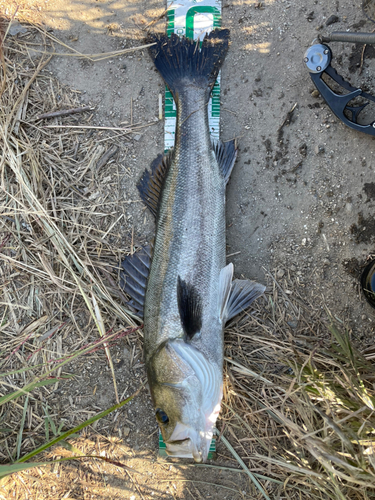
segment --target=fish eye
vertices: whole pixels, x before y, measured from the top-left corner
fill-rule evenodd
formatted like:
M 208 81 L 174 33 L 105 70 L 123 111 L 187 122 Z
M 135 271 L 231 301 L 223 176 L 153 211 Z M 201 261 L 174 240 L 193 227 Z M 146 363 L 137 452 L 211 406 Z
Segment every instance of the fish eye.
M 157 409 L 156 412 L 156 417 L 157 421 L 161 424 L 167 424 L 169 421 L 168 415 L 162 410 L 161 409 Z

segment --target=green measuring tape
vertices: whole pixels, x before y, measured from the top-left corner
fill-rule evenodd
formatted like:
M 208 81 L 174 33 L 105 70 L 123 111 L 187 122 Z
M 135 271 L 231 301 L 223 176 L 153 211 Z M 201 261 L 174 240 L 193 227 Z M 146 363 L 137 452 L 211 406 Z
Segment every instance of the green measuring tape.
M 213 29 L 221 26 L 221 0 L 182 0 L 168 3 L 167 18 L 167 33 L 169 37 L 173 33 L 193 39 L 198 39 L 203 40 L 205 33 L 209 32 Z M 165 94 L 165 130 L 164 143 L 165 153 L 174 146 L 175 138 L 176 116 L 176 109 L 171 92 L 166 87 Z M 220 72 L 212 91 L 212 95 L 208 107 L 210 135 L 213 139 L 218 140 L 219 136 L 220 100 Z

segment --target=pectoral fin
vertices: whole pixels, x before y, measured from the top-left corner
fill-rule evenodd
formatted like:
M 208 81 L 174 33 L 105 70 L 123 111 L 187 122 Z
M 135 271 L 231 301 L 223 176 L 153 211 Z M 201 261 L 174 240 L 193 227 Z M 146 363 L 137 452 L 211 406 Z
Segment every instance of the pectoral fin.
M 221 271 L 219 277 L 219 293 L 220 315 L 220 319 L 225 322 L 224 317 L 226 309 L 227 304 L 231 290 L 231 286 L 234 269 L 233 264 L 231 263 L 224 267 Z
M 231 286 L 231 290 L 222 315 L 222 321 L 225 323 L 250 306 L 251 303 L 262 295 L 266 288 L 264 285 L 248 280 L 234 280 Z
M 121 262 L 121 266 L 123 269 L 120 274 L 120 286 L 131 298 L 129 305 L 136 309 L 139 317 L 143 318 L 143 312 L 145 297 L 146 287 L 150 269 L 152 253 L 152 247 L 149 245 L 144 247 L 138 252 L 128 256 Z

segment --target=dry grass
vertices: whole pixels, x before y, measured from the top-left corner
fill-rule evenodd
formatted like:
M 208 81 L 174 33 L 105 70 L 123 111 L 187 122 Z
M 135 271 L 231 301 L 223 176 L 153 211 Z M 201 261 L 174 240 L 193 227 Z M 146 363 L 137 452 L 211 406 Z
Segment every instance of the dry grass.
M 136 324 L 117 285 L 117 266 L 121 256 L 134 249 L 132 244 L 123 240 L 126 205 L 121 197 L 121 171 L 114 155 L 103 165 L 102 156 L 114 146 L 124 154 L 123 138 L 125 134 L 106 130 L 62 128 L 57 126 L 82 125 L 95 127 L 93 111 L 53 119 L 54 128 L 45 128 L 46 122 L 37 118 L 42 113 L 80 107 L 79 93 L 62 87 L 45 69 L 53 48 L 51 40 L 38 30 L 30 30 L 16 39 L 7 38 L 4 49 L 1 79 L 4 83 L 0 111 L 0 259 L 1 287 L 0 312 L 0 398 L 40 380 L 42 385 L 0 405 L 0 460 L 5 463 L 17 460 L 44 442 L 81 422 L 83 415 L 48 406 L 57 390 L 65 384 L 64 377 L 82 369 L 83 364 L 74 364 L 83 353 L 89 353 L 90 362 L 101 362 L 105 350 L 116 392 L 116 375 L 111 359 L 111 343 L 125 334 L 134 348 L 140 350 L 139 334 L 130 328 Z M 307 306 L 298 295 L 298 284 L 286 276 L 280 284 L 269 274 L 270 292 L 258 308 L 234 321 L 227 329 L 225 398 L 219 426 L 235 455 L 219 439 L 218 460 L 237 468 L 239 463 L 260 482 L 265 493 L 261 493 L 250 483 L 253 498 L 363 499 L 375 496 L 374 466 L 375 400 L 371 349 L 361 354 L 354 349 L 343 324 L 328 330 L 328 316 L 322 307 Z M 121 439 L 97 434 L 95 429 L 69 440 L 43 455 L 43 460 L 70 455 L 100 455 L 113 461 L 105 468 L 87 457 L 79 464 L 58 464 L 12 475 L 3 484 L 4 496 L 12 490 L 16 498 L 57 498 L 108 498 L 103 474 L 116 474 L 119 480 L 129 479 L 129 473 L 120 463 L 132 455 Z M 137 479 L 131 476 L 132 490 L 144 498 L 151 492 L 143 476 Z M 170 468 L 163 469 L 163 461 L 156 481 L 170 480 Z M 31 56 L 27 46 L 38 43 L 42 51 Z M 186 474 L 174 476 L 176 482 L 192 481 Z M 228 483 L 226 491 L 239 491 L 236 484 Z
M 282 286 L 270 275 L 273 289 L 268 298 L 268 303 L 229 328 L 229 337 L 227 345 L 227 373 L 229 380 L 224 419 L 232 428 L 231 432 L 247 456 L 249 469 L 282 481 L 288 491 L 298 489 L 310 498 L 325 499 L 360 499 L 373 497 L 375 490 L 375 397 L 372 347 L 362 354 L 353 347 L 349 332 L 320 307 L 315 309 L 298 298 L 298 288 L 293 280 L 285 279 Z
M 40 20 L 40 0 L 0 0 L 0 12 L 3 17 L 7 20 L 11 18 L 15 18 L 24 23 L 38 23 Z
M 131 312 L 124 307 L 125 300 L 116 284 L 120 258 L 131 250 L 122 246 L 121 222 L 124 217 L 124 203 L 120 201 L 120 173 L 112 158 L 103 159 L 109 149 L 124 152 L 124 148 L 112 131 L 87 130 L 70 131 L 46 128 L 38 116 L 47 112 L 81 107 L 78 93 L 61 87 L 45 69 L 50 59 L 50 41 L 36 29 L 16 38 L 6 38 L 2 52 L 2 75 L 0 148 L 2 152 L 0 167 L 0 250 L 1 295 L 0 309 L 2 397 L 52 375 L 58 376 L 52 390 L 57 390 L 64 363 L 100 346 L 95 342 L 100 335 L 112 371 L 114 388 L 117 395 L 116 381 L 109 346 L 111 342 L 132 331 L 136 325 Z M 28 398 L 23 401 L 1 406 L 0 422 L 5 429 L 19 422 L 31 428 L 39 428 L 44 421 L 28 404 Z M 17 459 L 35 445 L 32 439 L 20 442 L 16 433 L 8 428 L 0 450 L 2 460 Z M 53 119 L 53 124 L 91 124 L 93 112 Z M 45 399 L 51 392 L 43 382 L 43 388 L 34 390 L 33 398 Z M 30 43 L 41 46 L 41 55 L 30 55 L 28 48 Z M 132 133 L 131 128 L 119 135 L 123 138 Z

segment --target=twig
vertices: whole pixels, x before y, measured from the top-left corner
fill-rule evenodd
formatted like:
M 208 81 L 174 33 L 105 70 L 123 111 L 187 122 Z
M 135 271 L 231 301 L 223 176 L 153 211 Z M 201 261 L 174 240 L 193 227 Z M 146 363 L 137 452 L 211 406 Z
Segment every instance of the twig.
M 360 65 L 359 70 L 359 75 L 361 75 L 363 68 L 364 59 L 364 55 L 367 45 L 368 44 L 364 44 L 362 48 L 361 57 Z
M 279 133 L 283 128 L 285 126 L 286 126 L 290 125 L 294 111 L 297 106 L 297 103 L 295 103 L 287 114 L 283 122 L 279 128 L 278 131 Z
M 142 31 L 145 31 L 152 26 L 158 21 L 164 17 L 167 13 L 169 9 L 170 11 L 171 6 L 168 7 L 168 8 L 164 10 L 164 12 L 160 15 L 158 16 L 147 24 L 143 29 L 142 27 Z
M 7 79 L 6 76 L 6 65 L 4 57 L 3 48 L 4 43 L 8 33 L 13 20 L 15 17 L 18 10 L 19 6 L 17 6 L 16 9 L 9 22 L 6 30 L 3 36 L 2 35 L 0 31 L 0 55 L 1 63 L 3 70 L 3 80 L 2 85 L 0 91 L 0 97 L 1 97 L 4 91 L 6 84 Z
M 7 121 L 5 125 L 5 130 L 8 128 L 13 115 L 19 104 L 23 101 L 24 97 L 37 76 L 41 71 L 49 62 L 52 58 L 52 56 L 50 56 L 47 60 L 42 63 L 43 62 L 40 62 L 34 74 L 30 79 L 24 88 L 22 92 L 16 101 L 10 113 L 9 114 Z
M 95 126 L 77 125 L 79 126 L 67 125 L 46 125 L 42 127 L 45 128 L 67 128 L 78 129 L 99 130 L 111 130 L 120 131 L 128 133 L 130 133 L 132 130 L 128 128 L 114 127 Z
M 96 170 L 98 170 L 102 168 L 117 152 L 119 148 L 115 145 L 114 145 L 105 153 L 104 153 L 98 161 L 96 165 Z
M 126 469 L 125 469 L 129 477 L 133 483 L 142 499 L 142 500 L 146 500 L 145 499 L 143 495 L 135 478 L 133 478 L 129 472 L 128 468 Z M 137 471 L 136 471 L 136 472 L 140 473 Z
M 361 75 L 363 69 L 364 57 L 365 52 L 367 45 L 368 44 L 364 44 L 362 48 L 361 57 L 360 65 L 359 70 L 359 75 Z M 375 27 L 371 32 L 372 34 L 375 30 Z
M 69 115 L 83 112 L 92 110 L 95 109 L 90 106 L 85 106 L 83 107 L 70 109 L 68 110 L 63 110 L 52 112 L 48 112 L 40 115 L 36 118 L 37 120 L 51 118 L 65 116 Z
M 156 123 L 156 122 L 148 124 L 147 124 L 140 126 L 129 128 L 114 127 L 94 126 L 78 125 L 80 126 L 66 125 L 46 125 L 42 127 L 44 128 L 61 128 L 82 129 L 103 130 L 109 130 L 120 131 L 128 133 L 130 133 L 141 128 L 147 127 L 152 125 Z
M 81 53 L 72 47 L 71 47 L 49 33 L 44 30 L 40 29 L 38 26 L 34 25 L 36 29 L 44 35 L 60 45 L 61 45 L 72 51 L 74 53 L 69 53 L 49 52 L 48 54 L 52 56 L 55 55 L 57 56 L 74 57 L 86 58 L 93 62 L 99 61 L 113 57 L 119 56 L 126 53 L 145 49 L 152 46 L 156 44 L 155 42 L 153 43 L 129 48 L 116 51 L 102 53 L 86 54 Z M 33 50 L 36 52 L 42 52 L 35 49 Z
M 100 327 L 99 330 L 101 337 L 104 337 L 106 332 L 105 331 L 104 324 L 100 310 L 94 294 L 92 294 L 92 300 L 96 317 L 97 317 L 97 321 Z M 116 379 L 115 376 L 113 363 L 110 351 L 107 342 L 104 343 L 105 351 L 107 356 L 111 371 L 113 380 L 114 387 L 117 405 L 119 402 Z
M 142 475 L 143 473 L 122 463 L 123 462 L 116 461 L 109 458 L 103 456 L 93 455 L 84 455 L 82 456 L 77 456 L 71 457 L 75 459 L 73 460 L 79 459 L 92 458 L 101 460 L 106 462 L 110 464 L 123 469 L 127 471 L 128 472 L 133 472 Z
M 11 233 L 8 233 L 0 244 L 0 248 L 2 248 L 7 242 L 10 239 Z

